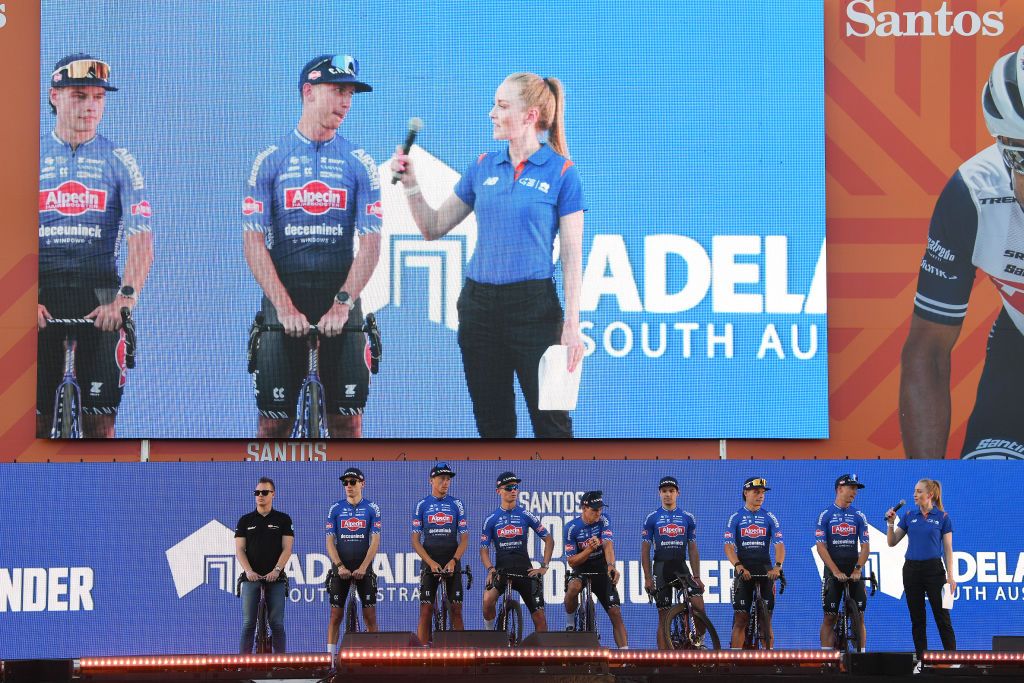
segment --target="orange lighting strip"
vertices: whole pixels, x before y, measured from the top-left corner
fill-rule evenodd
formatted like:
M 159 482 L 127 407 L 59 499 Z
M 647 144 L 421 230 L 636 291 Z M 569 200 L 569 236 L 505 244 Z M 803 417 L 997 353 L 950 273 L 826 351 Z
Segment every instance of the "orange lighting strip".
M 1008 663 L 1017 663 L 1024 664 L 1024 653 L 1016 652 L 961 652 L 953 651 L 929 652 L 923 654 L 923 662 L 931 664 L 952 664 L 956 663 L 965 664 Z

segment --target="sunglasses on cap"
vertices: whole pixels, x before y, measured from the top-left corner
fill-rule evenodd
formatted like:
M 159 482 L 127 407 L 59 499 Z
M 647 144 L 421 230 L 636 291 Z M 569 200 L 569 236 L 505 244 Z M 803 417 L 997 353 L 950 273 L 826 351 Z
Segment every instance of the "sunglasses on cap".
M 272 494 L 274 490 L 254 490 L 254 495 L 259 497 L 268 496 Z
M 83 59 L 74 61 L 57 69 L 51 74 L 51 78 L 61 72 L 66 72 L 66 76 L 70 79 L 96 79 L 105 81 L 109 80 L 111 70 L 109 65 L 104 62 L 93 59 Z
M 745 489 L 762 488 L 768 488 L 767 480 L 762 478 L 758 478 L 752 480 L 744 486 Z
M 359 68 L 358 60 L 349 55 L 336 55 L 327 59 L 321 61 L 311 67 L 311 69 L 322 68 L 328 68 L 329 73 L 335 74 L 342 73 L 348 74 L 354 76 L 358 76 Z
M 356 486 L 359 481 L 358 479 L 354 478 L 347 478 L 342 481 L 343 485 L 346 486 Z

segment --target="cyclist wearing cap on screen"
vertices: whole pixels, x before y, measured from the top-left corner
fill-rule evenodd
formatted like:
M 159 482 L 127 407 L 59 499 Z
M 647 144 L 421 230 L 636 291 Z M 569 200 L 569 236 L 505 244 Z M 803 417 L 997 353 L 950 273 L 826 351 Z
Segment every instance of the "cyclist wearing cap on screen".
M 760 584 L 762 597 L 766 600 L 770 618 L 775 602 L 775 580 L 779 577 L 785 558 L 785 550 L 780 524 L 775 515 L 763 508 L 766 492 L 771 490 L 763 477 L 751 477 L 744 482 L 742 493 L 744 506 L 730 516 L 724 534 L 724 550 L 727 558 L 734 566 L 733 602 L 734 616 L 731 645 L 734 649 L 743 647 L 755 580 Z M 773 647 L 773 631 L 769 622 L 767 650 Z M 769 551 L 773 546 L 775 550 L 775 563 L 773 568 Z M 752 579 L 751 574 L 767 574 L 767 578 Z
M 621 614 L 620 601 L 616 585 L 620 576 L 615 564 L 612 528 L 608 517 L 601 512 L 605 505 L 602 491 L 590 491 L 584 493 L 580 501 L 581 515 L 565 526 L 565 556 L 571 571 L 591 574 L 591 589 L 605 610 L 612 624 L 615 642 L 620 649 L 628 646 L 627 631 Z M 572 578 L 568 583 L 563 605 L 566 613 L 566 630 L 572 630 L 574 618 L 578 605 L 578 597 L 583 587 L 582 579 Z
M 330 507 L 326 523 L 326 548 L 333 567 L 328 575 L 327 584 L 331 607 L 328 634 L 328 651 L 333 659 L 348 592 L 354 583 L 360 599 L 367 632 L 377 632 L 375 607 L 377 599 L 376 577 L 372 569 L 373 560 L 379 548 L 382 523 L 380 507 L 362 496 L 366 478 L 363 472 L 355 467 L 350 467 L 338 478 L 343 482 L 345 496 Z
M 37 314 L 38 344 L 36 433 L 41 439 L 49 434 L 56 389 L 63 370 L 64 334 L 60 329 L 45 329 L 47 318 L 93 318 L 96 325 L 78 332 L 77 373 L 82 388 L 82 419 L 84 436 L 110 438 L 115 435 L 115 422 L 127 376 L 125 361 L 126 343 L 121 326 L 120 309 L 134 309 L 153 262 L 152 208 L 146 197 L 145 181 L 133 154 L 96 132 L 104 114 L 107 93 L 119 90 L 110 83 L 111 70 L 106 62 L 85 54 L 72 54 L 58 61 L 50 75 L 49 106 L 56 119 L 54 129 L 40 138 L 39 211 L 39 285 Z M 123 236 L 128 250 L 122 275 L 116 269 Z
M 421 605 L 418 626 L 418 635 L 422 643 L 430 642 L 430 623 L 435 593 L 439 580 L 445 580 L 453 630 L 463 630 L 461 560 L 468 547 L 468 522 L 462 501 L 447 494 L 455 473 L 445 462 L 439 462 L 431 470 L 429 476 L 431 494 L 417 502 L 412 519 L 412 547 L 422 561 L 420 588 Z M 439 577 L 442 572 L 447 577 Z
M 700 572 L 700 558 L 696 540 L 696 521 L 694 515 L 676 507 L 679 491 L 677 478 L 665 475 L 659 482 L 659 494 L 663 505 L 647 516 L 641 530 L 641 563 L 644 574 L 646 591 L 654 594 L 659 614 L 658 645 L 660 649 L 672 649 L 670 644 L 663 641 L 664 622 L 672 605 L 673 587 L 667 584 L 678 577 L 683 577 L 684 584 L 691 580 L 696 584 L 698 592 L 690 597 L 695 610 L 704 611 L 703 591 L 704 587 Z M 686 564 L 688 550 L 692 573 Z M 654 545 L 653 572 L 650 552 Z M 698 623 L 698 629 L 703 629 L 703 625 Z
M 307 345 L 303 339 L 311 322 L 320 328 L 320 375 L 324 385 L 329 429 L 331 437 L 360 437 L 369 384 L 366 339 L 359 331 L 363 323 L 359 296 L 372 274 L 379 259 L 381 218 L 380 185 L 375 163 L 369 154 L 337 133 L 349 110 L 355 93 L 370 92 L 372 87 L 358 79 L 359 63 L 348 55 L 322 55 L 305 64 L 298 79 L 303 112 L 295 129 L 277 143 L 266 148 L 256 156 L 246 180 L 241 208 L 246 261 L 263 292 L 262 307 L 266 322 L 283 324 L 286 334 L 262 335 L 256 359 L 255 388 L 259 416 L 258 437 L 286 437 L 293 420 L 299 388 L 307 370 Z
M 860 489 L 866 486 L 858 480 L 857 474 L 844 474 L 835 480 L 835 502 L 819 514 L 815 534 L 815 549 L 825 565 L 822 586 L 822 602 L 824 613 L 820 634 L 822 648 L 834 647 L 834 629 L 838 614 L 838 606 L 843 597 L 844 582 L 851 581 L 851 595 L 858 605 L 859 612 L 853 616 L 862 648 L 866 642 L 866 633 L 863 616 L 867 601 L 862 571 L 870 553 L 868 523 L 865 514 L 852 506 Z
M 910 458 L 945 458 L 951 418 L 951 352 L 960 334 L 978 268 L 991 280 L 1004 304 L 989 333 L 985 362 L 961 451 L 961 458 L 1024 459 L 1024 426 L 1019 389 L 1024 383 L 1024 221 L 1021 208 L 1024 198 L 1024 47 L 997 60 L 982 91 L 981 106 L 988 131 L 996 142 L 962 164 L 944 188 L 935 205 L 920 270 L 910 330 L 902 352 L 900 394 L 900 423 L 905 454 Z
M 501 502 L 499 507 L 484 521 L 480 542 L 480 558 L 488 573 L 482 606 L 486 629 L 493 629 L 498 596 L 506 589 L 505 582 L 498 579 L 496 569 L 507 569 L 533 578 L 513 578 L 508 579 L 529 610 L 537 632 L 547 631 L 541 576 L 547 573 L 555 542 L 538 517 L 518 503 L 518 493 L 521 480 L 513 472 L 507 471 L 497 475 L 496 490 Z M 527 549 L 530 528 L 544 543 L 544 558 L 539 568 L 533 568 Z M 495 561 L 491 563 L 489 550 L 492 542 L 495 546 Z

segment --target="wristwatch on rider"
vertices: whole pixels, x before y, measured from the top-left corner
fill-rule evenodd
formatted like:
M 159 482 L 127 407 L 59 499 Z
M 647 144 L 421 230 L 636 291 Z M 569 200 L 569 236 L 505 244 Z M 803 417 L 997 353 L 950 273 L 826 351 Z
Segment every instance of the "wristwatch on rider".
M 775 565 L 775 567 L 781 569 L 783 565 L 781 562 L 776 562 Z
M 335 300 L 337 303 L 351 307 L 354 301 L 350 294 L 344 290 L 340 290 L 335 296 Z
M 130 299 L 136 302 L 137 298 L 136 291 L 134 287 L 130 285 L 122 285 L 118 291 L 118 296 Z
M 281 572 L 284 570 L 279 566 L 275 566 L 274 569 L 276 571 Z
M 854 566 L 854 570 L 858 570 L 862 569 L 862 565 L 860 564 L 855 564 Z

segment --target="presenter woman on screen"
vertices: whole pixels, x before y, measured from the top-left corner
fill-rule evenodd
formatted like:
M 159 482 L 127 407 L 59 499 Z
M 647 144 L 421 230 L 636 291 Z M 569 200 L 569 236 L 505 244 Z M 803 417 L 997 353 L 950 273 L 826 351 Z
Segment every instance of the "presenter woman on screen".
M 572 438 L 572 423 L 567 411 L 538 410 L 538 364 L 547 347 L 558 344 L 568 346 L 568 369 L 571 373 L 583 358 L 583 346 L 579 328 L 584 200 L 580 178 L 568 155 L 564 126 L 564 89 L 559 79 L 514 72 L 498 86 L 490 113 L 494 139 L 509 142 L 502 151 L 483 153 L 471 163 L 450 196 L 435 210 L 423 198 L 410 157 L 399 147 L 391 162 L 392 170 L 399 174 L 416 224 L 426 240 L 440 239 L 475 210 L 478 229 L 477 245 L 467 268 L 467 277 L 458 302 L 460 346 L 468 389 L 472 400 L 478 432 L 483 438 L 514 438 L 517 433 L 514 382 L 517 376 L 529 410 L 535 438 Z M 552 251 L 556 233 L 559 237 L 565 299 L 565 316 L 553 283 Z M 539 138 L 546 131 L 546 144 Z
M 951 595 L 957 587 L 953 573 L 952 523 L 942 504 L 940 481 L 922 478 L 915 486 L 913 498 L 916 509 L 912 508 L 905 512 L 896 524 L 897 514 L 892 508 L 886 512 L 888 546 L 895 547 L 905 535 L 909 538 L 903 571 L 904 587 L 911 620 L 914 645 L 919 659 L 927 647 L 926 617 L 924 601 L 927 594 L 944 650 L 956 650 L 956 643 L 949 612 L 942 604 L 942 585 L 948 582 Z

